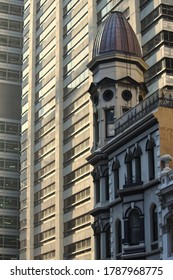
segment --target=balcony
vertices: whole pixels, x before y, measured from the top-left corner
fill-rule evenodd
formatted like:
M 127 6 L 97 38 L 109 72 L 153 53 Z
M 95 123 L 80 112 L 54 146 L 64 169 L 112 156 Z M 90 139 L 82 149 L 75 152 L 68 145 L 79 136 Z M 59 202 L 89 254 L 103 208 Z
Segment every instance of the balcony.
M 149 96 L 141 102 L 131 109 L 121 117 L 115 121 L 115 136 L 121 133 L 126 129 L 132 125 L 136 123 L 143 118 L 148 116 L 152 111 L 159 107 L 173 108 L 173 92 L 172 94 L 170 90 L 161 90 L 156 92 Z

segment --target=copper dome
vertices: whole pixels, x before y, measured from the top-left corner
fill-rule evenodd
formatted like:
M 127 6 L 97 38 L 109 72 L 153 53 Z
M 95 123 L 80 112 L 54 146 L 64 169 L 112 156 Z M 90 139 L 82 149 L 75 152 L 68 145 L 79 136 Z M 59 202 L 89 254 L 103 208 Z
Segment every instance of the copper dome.
M 136 36 L 133 30 L 128 21 L 123 15 L 121 12 L 111 12 L 107 19 L 104 21 L 99 29 L 95 39 L 93 50 L 93 58 L 102 55 L 112 52 L 117 52 L 129 55 L 133 55 L 137 56 L 141 58 L 142 56 L 140 47 Z

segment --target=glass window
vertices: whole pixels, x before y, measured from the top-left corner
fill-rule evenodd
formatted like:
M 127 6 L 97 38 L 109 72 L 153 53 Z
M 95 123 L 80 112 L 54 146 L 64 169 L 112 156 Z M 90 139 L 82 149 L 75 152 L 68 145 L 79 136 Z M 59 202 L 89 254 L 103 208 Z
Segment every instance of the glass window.
M 116 225 L 116 254 L 120 254 L 122 251 L 122 236 L 121 221 L 119 220 L 117 220 Z
M 95 147 L 97 148 L 99 141 L 99 121 L 98 116 L 98 112 L 97 110 L 95 114 L 94 112 L 93 120 L 94 118 L 94 139 Z
M 56 80 L 54 76 L 50 81 L 46 82 L 48 83 L 46 84 L 37 92 L 35 97 L 37 102 L 38 100 L 43 98 L 44 95 L 44 97 L 46 96 L 50 93 L 52 92 L 52 91 L 55 87 L 55 80 Z
M 38 28 L 40 28 L 40 26 L 46 19 L 47 21 L 49 17 L 53 15 L 52 14 L 55 10 L 55 4 L 56 6 L 55 0 L 54 3 L 53 1 L 49 7 L 48 7 L 46 11 L 45 10 L 37 21 L 36 24 L 37 29 Z
M 143 53 L 144 57 L 146 55 L 158 45 L 163 39 L 162 36 L 163 38 L 163 34 L 162 32 L 158 34 L 143 46 Z
M 88 55 L 89 51 L 89 47 L 88 46 L 84 49 L 73 59 L 64 67 L 64 75 L 69 75 L 73 69 L 74 72 L 78 66 L 79 67 L 84 60 Z
M 87 188 L 71 196 L 64 200 L 64 212 L 66 213 L 70 211 L 76 207 L 77 207 L 85 201 L 88 201 L 90 198 L 90 187 Z
M 72 254 L 74 257 L 75 252 L 77 254 L 84 254 L 82 253 L 86 251 L 86 249 L 90 249 L 91 243 L 91 238 L 86 239 L 82 240 L 81 240 L 78 242 L 73 243 L 64 247 L 65 258 L 66 257 L 70 257 Z
M 18 236 L 8 235 L 0 235 L 0 247 L 9 248 L 15 248 L 17 249 L 19 245 Z
M 11 123 L 6 123 L 6 133 L 13 134 L 18 134 L 19 132 L 19 125 L 14 123 L 15 124 Z
M 130 214 L 129 221 L 130 219 L 130 245 L 135 245 L 139 244 L 140 238 L 140 223 L 139 214 L 137 210 L 132 210 Z
M 152 241 L 157 241 L 158 239 L 158 222 L 157 213 L 157 209 L 156 205 L 155 205 L 152 210 Z
M 118 159 L 116 159 L 113 163 L 112 168 L 114 179 L 114 198 L 120 197 L 119 196 L 119 172 L 120 164 Z
M 88 126 L 89 122 L 89 115 L 86 115 L 85 117 L 81 119 L 66 130 L 64 132 L 64 139 L 66 139 L 72 137 L 72 135 L 77 134 L 78 130 L 79 131 L 86 126 Z
M 46 56 L 50 54 L 50 52 L 51 52 L 55 49 L 56 39 L 55 37 L 52 41 L 51 39 L 51 42 L 48 43 L 46 47 L 42 49 L 40 53 L 36 56 L 36 63 L 41 62 L 44 57 L 44 60 Z
M 111 239 L 110 226 L 107 226 L 106 229 L 106 244 L 105 242 L 106 246 L 106 258 L 110 258 L 111 256 Z
M 135 183 L 140 184 L 141 182 L 141 156 L 142 152 L 140 147 L 138 146 L 139 147 L 135 148 L 133 155 L 135 162 Z
M 42 156 L 46 154 L 55 149 L 55 139 L 53 139 L 53 140 L 40 149 L 36 152 L 35 153 L 35 161 L 39 160 Z
M 100 22 L 98 21 L 103 21 L 106 16 L 110 11 L 113 6 L 113 5 L 112 1 L 108 1 L 110 2 L 108 3 L 104 6 L 105 7 L 101 9 L 103 10 L 99 11 L 99 13 L 97 15 L 97 21 Z
M 36 141 L 41 137 L 46 134 L 50 132 L 50 130 L 54 129 L 55 127 L 55 119 L 52 119 L 51 121 L 46 124 L 42 128 L 35 132 L 35 141 Z
M 53 58 L 36 74 L 36 82 L 40 81 L 39 82 L 45 77 L 48 72 L 49 74 L 51 70 L 52 72 L 55 68 L 55 64 L 56 60 L 55 57 Z
M 132 160 L 133 156 L 131 151 L 127 153 L 125 157 L 125 160 L 127 173 L 125 181 L 125 185 L 129 186 L 132 185 L 133 181 L 132 168 Z
M 34 194 L 34 203 L 37 203 L 38 202 L 44 198 L 46 198 L 50 196 L 50 195 L 55 193 L 55 185 L 54 183 L 50 185 L 39 191 Z
M 87 69 L 83 72 L 70 83 L 66 86 L 65 85 L 64 91 L 65 95 L 67 95 L 72 91 L 77 88 L 80 88 L 86 81 L 87 83 L 88 73 L 88 69 Z
M 4 134 L 5 130 L 5 123 L 4 122 L 0 122 L 0 132 L 2 133 L 3 132 Z
M 5 170 L 10 171 L 19 171 L 19 162 L 15 160 L 7 160 L 6 158 L 5 163 Z
M 82 30 L 78 32 L 78 34 L 74 37 L 70 39 L 70 40 L 64 48 L 64 55 L 67 55 L 75 48 L 73 47 L 77 48 L 79 44 L 83 44 L 81 43 L 87 38 L 86 34 L 87 36 L 89 29 L 87 24 Z
M 77 2 L 79 2 L 79 0 L 72 0 L 74 1 L 69 1 L 69 3 L 64 7 L 63 12 L 64 16 L 67 16 L 72 8 L 74 7 Z
M 2 217 L 1 215 L 0 220 L 0 227 L 9 228 L 18 229 L 18 218 L 14 216 L 15 217 L 11 216 L 4 216 Z
M 146 148 L 146 149 L 148 152 L 148 168 L 149 176 L 149 180 L 151 180 L 155 178 L 155 151 L 154 153 L 155 142 L 153 138 L 151 138 L 151 139 L 147 141 Z
M 13 37 L 9 37 L 9 45 L 10 47 L 21 48 L 22 44 L 22 38 Z
M 105 110 L 106 126 L 106 138 L 109 137 L 111 137 L 115 135 L 114 119 L 114 109 L 108 109 L 110 110 Z
M 154 10 L 141 21 L 141 31 L 145 31 L 143 30 L 149 26 L 149 25 L 153 23 L 153 21 L 159 16 L 160 12 L 161 14 L 160 7 L 158 7 Z
M 81 20 L 85 17 L 84 16 L 88 13 L 88 4 L 84 5 L 86 6 L 83 6 L 81 10 L 77 12 L 77 13 L 64 27 L 63 33 L 64 35 L 68 35 L 68 34 L 72 28 L 73 27 Z
M 17 179 L 10 178 L 0 177 L 0 189 L 17 191 L 19 188 L 19 180 Z
M 56 19 L 53 19 L 52 21 L 44 30 L 36 39 L 36 45 L 37 43 L 38 47 L 41 42 L 42 41 L 49 35 L 51 35 L 49 34 L 55 30 L 56 23 Z
M 9 197 L 0 197 L 0 208 L 7 209 L 11 209 L 18 210 L 18 200 L 17 198 Z

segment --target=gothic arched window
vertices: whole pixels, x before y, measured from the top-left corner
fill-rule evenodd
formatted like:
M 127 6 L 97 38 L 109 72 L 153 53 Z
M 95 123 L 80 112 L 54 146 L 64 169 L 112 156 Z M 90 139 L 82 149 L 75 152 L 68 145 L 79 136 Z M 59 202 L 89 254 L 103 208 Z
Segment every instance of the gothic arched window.
M 132 173 L 132 160 L 133 156 L 131 151 L 130 151 L 126 153 L 125 160 L 127 173 L 126 176 L 125 185 L 132 185 L 133 180 Z
M 139 146 L 135 148 L 133 154 L 134 159 L 135 163 L 135 183 L 141 184 L 141 156 L 142 152 L 140 147 Z
M 151 215 L 152 232 L 152 242 L 157 241 L 158 239 L 158 221 L 157 212 L 157 208 L 155 204 L 152 208 Z
M 135 209 L 130 212 L 129 221 L 130 238 L 130 245 L 135 245 L 139 244 L 140 238 L 140 221 L 139 214 L 138 210 Z
M 109 169 L 107 168 L 104 173 L 103 175 L 105 179 L 105 200 L 109 200 Z

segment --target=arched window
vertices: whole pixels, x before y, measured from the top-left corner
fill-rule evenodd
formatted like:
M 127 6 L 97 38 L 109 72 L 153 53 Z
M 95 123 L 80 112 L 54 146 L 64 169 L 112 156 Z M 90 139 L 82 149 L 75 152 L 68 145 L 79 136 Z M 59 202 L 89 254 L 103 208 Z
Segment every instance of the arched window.
M 132 160 L 133 156 L 131 151 L 130 150 L 127 154 L 126 152 L 125 160 L 127 173 L 126 176 L 125 185 L 132 185 L 133 180 L 132 179 Z
M 139 214 L 138 210 L 135 209 L 130 212 L 129 221 L 130 237 L 130 245 L 135 245 L 139 244 L 140 238 L 140 221 Z
M 118 190 L 119 192 L 119 172 L 120 164 L 118 159 L 114 160 L 114 161 L 112 165 L 112 169 L 114 176 L 114 198 L 117 198 L 119 195 Z
M 153 138 L 152 137 L 147 141 L 146 146 L 146 151 L 148 151 L 148 168 L 149 176 L 149 180 L 151 180 L 155 178 L 155 157 L 154 152 L 155 142 Z
M 158 221 L 157 212 L 157 208 L 155 204 L 152 208 L 151 215 L 152 215 L 151 219 L 152 225 L 152 242 L 157 241 L 158 239 Z
M 141 184 L 141 156 L 142 152 L 140 147 L 139 146 L 135 148 L 134 151 L 133 155 L 135 162 L 135 183 L 140 184 Z
M 122 232 L 121 225 L 121 221 L 118 219 L 116 222 L 116 254 L 120 254 L 122 251 Z

